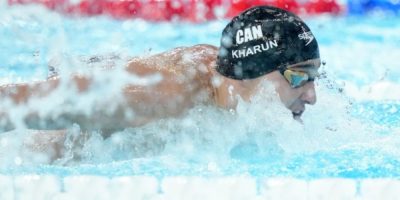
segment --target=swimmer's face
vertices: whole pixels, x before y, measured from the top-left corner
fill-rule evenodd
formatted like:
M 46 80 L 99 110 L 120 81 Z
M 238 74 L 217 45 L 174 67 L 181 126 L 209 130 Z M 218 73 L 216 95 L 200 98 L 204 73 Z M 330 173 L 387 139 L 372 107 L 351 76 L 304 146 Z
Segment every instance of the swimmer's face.
M 320 63 L 320 59 L 315 59 L 304 62 L 298 63 L 294 65 L 289 66 L 286 68 L 296 72 L 304 72 L 308 74 L 311 78 L 295 88 L 279 71 L 275 71 L 266 75 L 266 78 L 271 81 L 275 84 L 275 89 L 279 96 L 282 102 L 288 109 L 292 111 L 293 117 L 297 119 L 301 117 L 302 114 L 305 110 L 305 105 L 308 104 L 312 105 L 316 103 L 316 93 L 313 78 L 317 76 Z

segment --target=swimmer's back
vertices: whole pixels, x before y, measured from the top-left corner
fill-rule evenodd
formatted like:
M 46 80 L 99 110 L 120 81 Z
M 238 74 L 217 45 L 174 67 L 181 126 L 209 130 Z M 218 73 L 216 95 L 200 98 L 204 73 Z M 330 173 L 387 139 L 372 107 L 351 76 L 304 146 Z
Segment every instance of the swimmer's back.
M 136 119 L 135 123 L 141 124 L 156 118 L 162 118 L 170 116 L 177 116 L 196 104 L 203 103 L 209 103 L 212 97 L 212 90 L 210 80 L 213 75 L 214 67 L 218 51 L 216 47 L 209 45 L 198 45 L 190 47 L 181 47 L 165 52 L 146 57 L 137 57 L 132 59 L 127 66 L 127 71 L 142 77 L 157 74 L 161 75 L 161 80 L 155 84 L 146 86 L 130 85 L 125 91 L 128 103 L 140 119 Z

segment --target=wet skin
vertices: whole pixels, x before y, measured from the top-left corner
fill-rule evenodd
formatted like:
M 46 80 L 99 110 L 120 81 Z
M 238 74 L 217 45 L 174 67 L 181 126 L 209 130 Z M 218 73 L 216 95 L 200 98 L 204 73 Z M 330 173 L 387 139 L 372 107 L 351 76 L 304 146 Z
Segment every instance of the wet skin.
M 124 98 L 118 102 L 118 108 L 113 114 L 105 114 L 100 110 L 90 116 L 84 116 L 73 113 L 63 113 L 62 116 L 81 126 L 82 135 L 76 140 L 86 140 L 91 130 L 100 130 L 106 138 L 113 132 L 129 127 L 139 126 L 161 118 L 182 116 L 189 109 L 198 104 L 209 104 L 228 109 L 235 109 L 238 101 L 237 95 L 246 101 L 251 101 L 252 97 L 258 93 L 260 84 L 267 80 L 275 86 L 276 92 L 285 107 L 292 111 L 295 118 L 299 118 L 304 111 L 306 104 L 316 104 L 316 94 L 313 81 L 311 81 L 300 87 L 294 89 L 279 71 L 275 71 L 255 79 L 247 80 L 235 80 L 224 77 L 215 71 L 218 48 L 210 45 L 197 45 L 192 47 L 184 47 L 147 57 L 131 59 L 125 67 L 126 71 L 135 75 L 144 76 L 154 74 L 160 74 L 163 78 L 152 85 L 135 85 L 129 84 L 120 89 Z M 26 104 L 30 98 L 45 98 L 61 85 L 58 77 L 53 77 L 45 81 L 23 84 L 7 85 L 0 87 L 0 101 L 9 98 L 16 104 Z M 32 132 L 32 136 L 24 142 L 24 146 L 35 152 L 41 152 L 49 156 L 49 163 L 63 156 L 65 150 L 64 143 L 66 136 L 66 130 L 38 130 Z M 70 81 L 71 85 L 77 88 L 78 94 L 88 92 L 92 83 L 92 78 L 79 75 L 73 75 Z M 312 60 L 303 63 L 299 63 L 289 67 L 300 68 L 312 65 L 316 71 L 320 64 L 320 60 Z M 27 116 L 27 121 L 44 120 L 38 117 L 33 110 L 31 115 Z M 136 113 L 135 118 L 126 118 L 124 114 L 125 110 L 132 110 Z M 8 119 L 7 108 L 3 108 L 0 113 L 0 119 Z M 4 133 L 0 139 L 8 136 Z M 111 104 L 116 102 L 107 102 Z M 28 127 L 34 129 L 36 127 Z
M 127 72 L 140 76 L 159 74 L 162 78 L 157 82 L 150 85 L 138 85 L 128 84 L 121 90 L 124 98 L 119 101 L 104 103 L 118 104 L 114 113 L 104 114 L 101 110 L 97 110 L 92 116 L 84 116 L 74 113 L 65 113 L 61 116 L 73 123 L 78 123 L 83 130 L 99 129 L 106 133 L 132 126 L 139 126 L 158 119 L 181 116 L 189 109 L 198 104 L 210 104 L 229 109 L 235 109 L 238 95 L 247 102 L 260 91 L 256 90 L 263 81 L 268 81 L 272 83 L 283 104 L 291 111 L 295 117 L 300 117 L 304 111 L 306 104 L 316 104 L 316 94 L 313 81 L 311 81 L 300 87 L 294 89 L 279 71 L 275 71 L 255 79 L 245 80 L 235 80 L 222 76 L 215 70 L 218 48 L 210 45 L 198 45 L 190 47 L 183 47 L 147 57 L 138 57 L 131 59 L 125 67 Z M 0 98 L 11 98 L 15 103 L 20 104 L 27 103 L 31 97 L 44 98 L 59 86 L 60 81 L 58 77 L 53 77 L 46 81 L 35 83 L 4 86 L 0 88 Z M 81 94 L 90 89 L 92 77 L 76 75 L 71 80 Z M 295 64 L 289 67 L 295 69 L 312 66 L 313 71 L 317 71 L 320 63 L 318 59 Z M 44 120 L 37 117 L 33 110 L 31 115 L 27 117 L 29 122 Z M 132 110 L 135 114 L 134 118 L 126 118 L 126 110 Z M 6 109 L 0 116 L 7 117 Z

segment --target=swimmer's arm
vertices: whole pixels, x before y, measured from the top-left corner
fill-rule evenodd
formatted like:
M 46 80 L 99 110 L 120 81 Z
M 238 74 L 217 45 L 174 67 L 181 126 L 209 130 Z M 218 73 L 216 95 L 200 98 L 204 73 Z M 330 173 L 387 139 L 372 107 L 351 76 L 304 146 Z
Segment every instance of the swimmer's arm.
M 0 112 L 0 122 L 3 122 L 0 126 L 2 130 L 10 130 L 15 129 L 9 119 L 9 107 L 5 106 L 4 101 L 10 101 L 16 105 L 27 104 L 31 98 L 42 98 L 48 95 L 58 87 L 60 82 L 59 78 L 54 77 L 49 79 L 45 81 L 38 81 L 31 83 L 11 84 L 0 86 L 0 102 L 1 107 Z M 71 80 L 76 85 L 77 89 L 81 92 L 86 91 L 88 87 L 91 79 L 81 76 L 73 76 Z M 29 121 L 33 118 L 38 118 L 33 112 L 27 116 L 26 120 Z
M 16 104 L 26 103 L 30 98 L 35 97 L 45 97 L 58 87 L 60 82 L 60 79 L 56 77 L 49 79 L 45 81 L 38 81 L 31 83 L 11 84 L 0 86 L 0 99 L 9 98 Z M 72 76 L 72 81 L 76 86 L 79 92 L 86 91 L 90 83 L 90 78 L 77 75 Z
M 33 83 L 15 84 L 11 84 L 0 87 L 0 130 L 5 131 L 9 131 L 15 129 L 15 125 L 11 122 L 9 114 L 12 108 L 7 108 L 2 103 L 6 100 L 11 100 L 16 106 L 29 103 L 30 98 L 45 98 L 60 86 L 60 78 L 55 77 L 47 80 Z M 62 116 L 69 122 L 74 122 L 80 125 L 83 130 L 88 130 L 92 127 L 94 129 L 102 129 L 103 136 L 107 137 L 111 133 L 122 129 L 122 127 L 137 126 L 145 124 L 154 120 L 153 118 L 147 116 L 141 117 L 135 117 L 134 122 L 128 121 L 124 118 L 125 105 L 120 105 L 120 108 L 113 114 L 109 115 L 95 114 L 91 116 L 77 115 L 74 113 L 62 113 Z M 87 77 L 75 75 L 69 81 L 76 86 L 79 92 L 84 92 L 88 90 L 92 81 Z M 48 120 L 53 120 L 55 119 L 40 118 L 36 112 L 33 110 L 24 117 L 24 122 L 29 123 L 29 128 L 38 129 L 37 124 L 40 124 L 41 121 L 51 123 L 51 121 L 45 121 Z M 63 129 L 68 127 L 59 127 Z M 122 91 L 127 90 L 125 87 Z M 97 126 L 94 125 L 96 121 Z M 130 96 L 126 93 L 124 94 L 126 95 Z

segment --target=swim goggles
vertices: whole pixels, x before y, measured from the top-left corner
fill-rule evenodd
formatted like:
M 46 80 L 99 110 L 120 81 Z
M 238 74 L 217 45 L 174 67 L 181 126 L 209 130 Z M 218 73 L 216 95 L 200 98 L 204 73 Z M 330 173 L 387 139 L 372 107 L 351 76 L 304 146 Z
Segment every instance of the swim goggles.
M 312 66 L 301 66 L 303 67 L 289 68 L 285 68 L 279 71 L 281 72 L 281 73 L 290 84 L 292 88 L 298 88 L 304 86 L 307 82 L 314 81 L 319 75 L 318 70 L 316 67 Z

